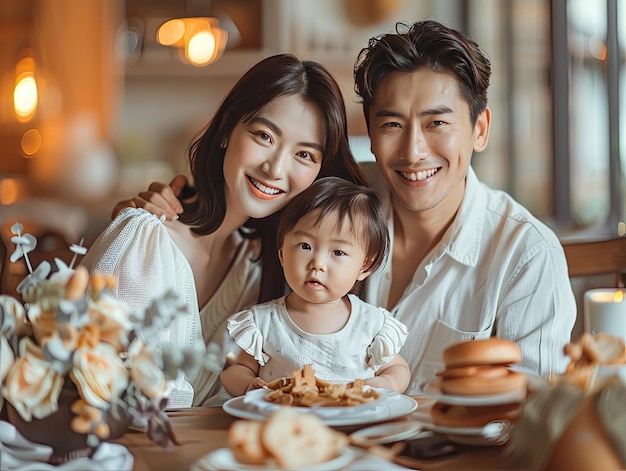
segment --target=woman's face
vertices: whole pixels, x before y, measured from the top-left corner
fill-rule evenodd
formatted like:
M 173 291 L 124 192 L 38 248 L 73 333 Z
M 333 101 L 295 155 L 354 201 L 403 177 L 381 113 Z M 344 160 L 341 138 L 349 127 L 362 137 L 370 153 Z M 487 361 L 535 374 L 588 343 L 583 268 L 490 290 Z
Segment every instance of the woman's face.
M 244 219 L 266 217 L 281 209 L 293 198 L 309 186 L 315 179 L 321 169 L 325 137 L 323 116 L 316 105 L 303 101 L 300 97 L 294 95 L 278 98 L 267 106 L 248 123 L 238 123 L 228 139 L 224 161 L 224 170 L 227 210 L 231 215 L 234 210 Z

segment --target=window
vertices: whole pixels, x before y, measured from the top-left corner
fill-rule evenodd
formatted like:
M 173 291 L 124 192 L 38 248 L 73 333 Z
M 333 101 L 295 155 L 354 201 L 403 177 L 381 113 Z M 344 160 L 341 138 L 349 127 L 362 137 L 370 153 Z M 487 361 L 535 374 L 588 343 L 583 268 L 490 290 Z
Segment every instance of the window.
M 512 0 L 505 2 L 490 0 L 465 0 L 464 30 L 479 43 L 492 59 L 493 76 L 489 99 L 494 118 L 490 144 L 486 151 L 474 157 L 474 167 L 481 178 L 492 186 L 504 189 L 562 234 L 577 231 L 599 235 L 616 235 L 619 221 L 626 221 L 626 3 L 621 0 Z
M 624 41 L 622 37 L 620 49 L 617 36 L 620 30 L 616 13 L 617 0 L 568 0 L 566 13 L 567 23 L 570 94 L 569 130 L 570 150 L 569 155 L 571 216 L 576 224 L 582 227 L 616 228 L 618 220 L 623 218 L 623 174 L 620 163 L 620 153 L 624 155 L 619 143 L 620 102 L 619 97 L 620 68 L 623 69 Z M 622 31 L 626 30 L 622 13 Z M 622 100 L 621 115 L 625 112 Z M 622 70 L 622 91 L 624 79 Z

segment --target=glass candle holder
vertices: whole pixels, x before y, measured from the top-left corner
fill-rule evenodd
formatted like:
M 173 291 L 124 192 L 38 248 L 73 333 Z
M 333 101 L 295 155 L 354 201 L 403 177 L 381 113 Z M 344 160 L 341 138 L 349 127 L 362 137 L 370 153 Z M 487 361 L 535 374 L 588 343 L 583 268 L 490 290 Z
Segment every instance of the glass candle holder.
M 603 288 L 589 290 L 585 292 L 584 301 L 584 331 L 594 334 L 602 332 L 608 334 L 620 336 L 626 340 L 626 307 L 625 290 L 618 288 Z

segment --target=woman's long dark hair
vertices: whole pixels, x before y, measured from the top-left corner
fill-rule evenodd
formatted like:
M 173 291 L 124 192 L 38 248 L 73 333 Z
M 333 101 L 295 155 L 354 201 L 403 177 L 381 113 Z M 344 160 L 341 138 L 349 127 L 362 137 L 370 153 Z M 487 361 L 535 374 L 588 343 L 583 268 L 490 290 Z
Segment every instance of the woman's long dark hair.
M 232 88 L 205 129 L 196 137 L 189 150 L 190 167 L 197 196 L 192 202 L 184 203 L 184 212 L 180 218 L 181 222 L 194 226 L 192 232 L 203 235 L 210 234 L 217 230 L 224 220 L 226 209 L 225 186 L 223 167 L 225 151 L 221 144 L 227 141 L 238 122 L 246 123 L 261 112 L 268 104 L 280 97 L 296 95 L 309 103 L 316 105 L 324 117 L 325 127 L 325 139 L 322 165 L 318 177 L 337 176 L 361 185 L 365 184 L 365 179 L 351 153 L 348 142 L 346 110 L 340 88 L 326 68 L 314 61 L 304 61 L 291 54 L 282 54 L 269 57 L 259 62 L 246 72 Z M 245 237 L 262 239 L 261 255 L 262 273 L 259 303 L 281 296 L 287 289 L 278 257 L 275 235 L 281 210 L 265 218 L 248 220 L 240 232 Z

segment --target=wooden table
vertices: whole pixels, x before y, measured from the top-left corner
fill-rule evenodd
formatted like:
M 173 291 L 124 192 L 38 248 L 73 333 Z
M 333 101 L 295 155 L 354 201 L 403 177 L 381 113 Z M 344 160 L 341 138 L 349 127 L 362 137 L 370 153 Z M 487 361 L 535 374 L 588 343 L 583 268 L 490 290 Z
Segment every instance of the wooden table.
M 180 445 L 170 451 L 162 449 L 148 439 L 144 433 L 131 431 L 115 442 L 127 447 L 134 457 L 134 471 L 184 471 L 203 456 L 214 450 L 227 446 L 227 431 L 231 423 L 237 419 L 226 414 L 221 407 L 211 407 L 209 408 L 193 408 L 170 412 L 169 415 Z M 506 447 L 464 447 L 461 453 L 442 459 L 423 461 L 412 460 L 403 462 L 403 465 L 411 468 L 424 470 L 437 469 L 506 469 Z M 420 398 L 416 398 L 420 402 L 424 401 Z
M 174 470 L 181 471 L 188 470 L 193 463 L 212 451 L 227 446 L 227 430 L 231 423 L 237 419 L 228 415 L 219 407 L 211 407 L 207 408 L 192 408 L 168 413 L 175 431 L 175 436 L 181 444 L 170 450 L 164 450 L 149 440 L 145 433 L 134 431 L 130 431 L 115 442 L 125 446 L 134 456 L 134 471 L 170 471 Z

